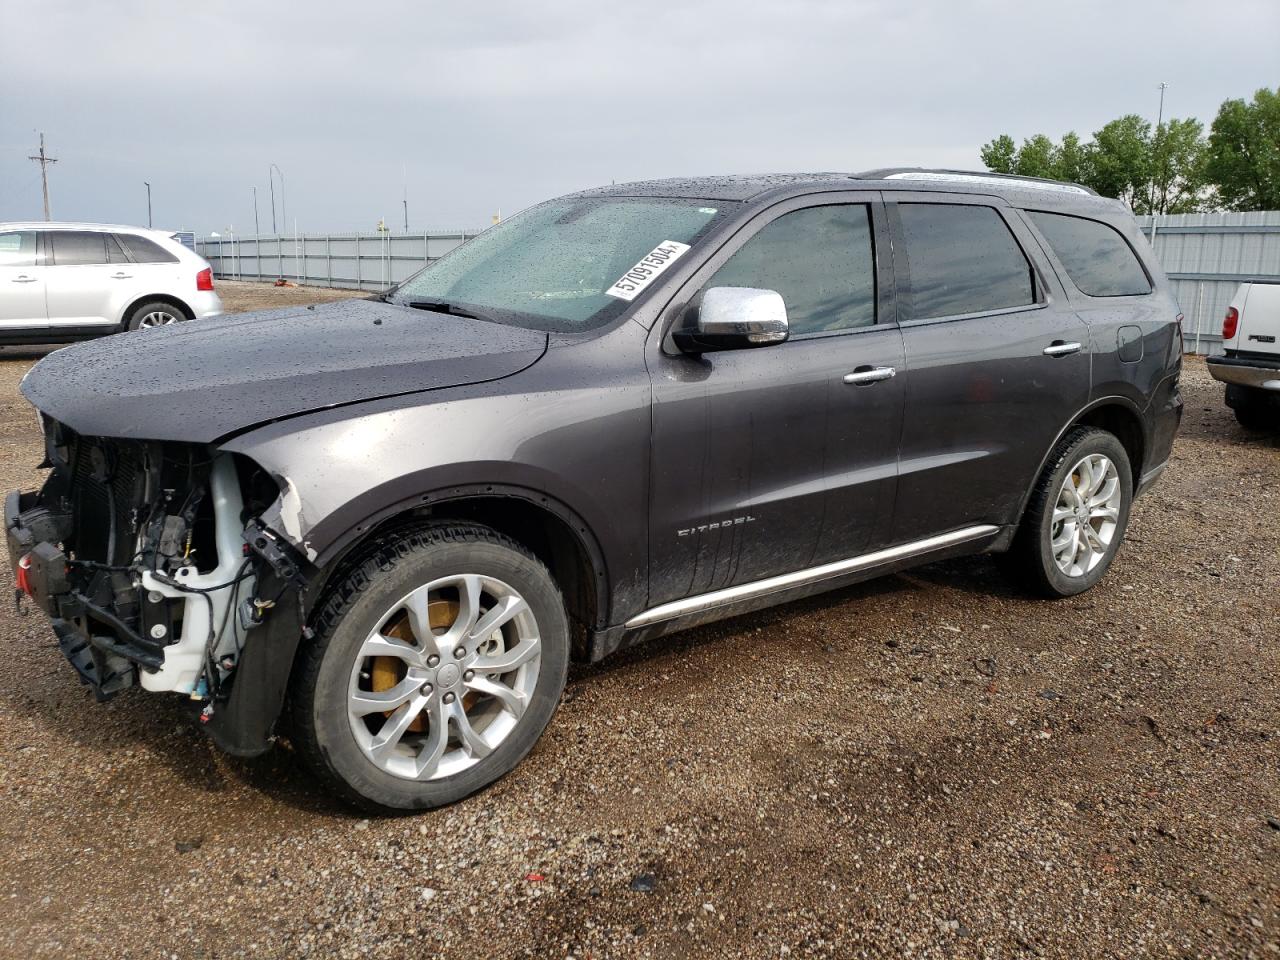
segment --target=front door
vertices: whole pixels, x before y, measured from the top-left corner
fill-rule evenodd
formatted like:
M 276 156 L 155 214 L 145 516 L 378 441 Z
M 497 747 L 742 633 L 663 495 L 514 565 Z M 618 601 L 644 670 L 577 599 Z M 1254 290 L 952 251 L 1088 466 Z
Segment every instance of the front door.
M 32 333 L 43 331 L 47 326 L 44 266 L 39 264 L 36 232 L 31 230 L 0 231 L 0 329 L 17 333 Z
M 1069 306 L 1052 271 L 1041 264 L 1037 244 L 1023 223 L 1002 201 L 981 197 L 896 194 L 897 202 L 887 204 L 894 240 L 898 303 L 906 356 L 906 404 L 893 539 L 902 543 L 976 524 L 1011 523 L 1043 460 L 1064 425 L 1087 403 L 1090 392 L 1089 328 Z
M 893 375 L 902 365 L 901 337 L 883 307 L 889 269 L 888 245 L 875 242 L 880 222 L 878 195 L 860 193 L 801 198 L 781 204 L 759 215 L 705 265 L 677 295 L 651 337 L 649 362 L 653 385 L 653 445 L 650 524 L 650 604 L 656 604 L 800 570 L 831 559 L 855 556 L 887 535 L 892 505 L 902 407 L 902 381 Z M 779 291 L 787 307 L 791 339 L 775 346 L 687 355 L 674 350 L 667 332 L 713 286 L 753 287 Z

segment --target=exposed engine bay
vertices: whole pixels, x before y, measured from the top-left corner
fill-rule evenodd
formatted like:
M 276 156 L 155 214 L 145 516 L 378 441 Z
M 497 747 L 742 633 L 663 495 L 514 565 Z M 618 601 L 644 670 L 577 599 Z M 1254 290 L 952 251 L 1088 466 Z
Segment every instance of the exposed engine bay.
M 251 632 L 265 624 L 278 604 L 297 604 L 302 559 L 258 518 L 281 496 L 281 484 L 249 460 L 202 444 L 85 437 L 48 417 L 44 419 L 47 479 L 40 491 L 10 494 L 5 503 L 5 521 L 19 607 L 32 602 L 49 615 L 62 652 L 100 700 L 136 684 L 149 691 L 174 691 L 204 702 L 202 719 L 208 720 L 229 696 Z M 288 619 L 297 628 L 296 610 Z

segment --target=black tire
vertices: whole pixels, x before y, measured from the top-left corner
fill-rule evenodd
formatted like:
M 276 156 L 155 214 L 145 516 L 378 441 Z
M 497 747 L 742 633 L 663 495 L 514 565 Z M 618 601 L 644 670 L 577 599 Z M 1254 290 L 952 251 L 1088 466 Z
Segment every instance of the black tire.
M 1275 417 L 1270 410 L 1260 406 L 1238 406 L 1232 410 L 1240 426 L 1252 432 L 1265 432 L 1275 429 L 1280 422 L 1280 418 Z
M 125 330 L 134 331 L 158 324 L 147 323 L 148 318 L 159 317 L 172 317 L 168 322 L 184 322 L 189 319 L 188 315 L 180 308 L 171 303 L 163 301 L 150 301 L 139 305 L 130 314 L 125 323 Z
M 1105 575 L 1122 544 L 1129 516 L 1133 492 L 1132 470 L 1126 450 L 1114 434 L 1092 427 L 1078 427 L 1072 429 L 1058 442 L 1033 490 L 1010 550 L 1000 558 L 1002 567 L 1015 581 L 1039 595 L 1051 598 L 1064 598 L 1087 591 Z M 1121 499 L 1115 531 L 1105 553 L 1095 567 L 1080 575 L 1069 576 L 1059 568 L 1052 551 L 1053 513 L 1059 493 L 1071 472 L 1084 458 L 1098 453 L 1110 459 L 1116 468 Z
M 529 551 L 505 536 L 481 525 L 459 523 L 425 526 L 379 542 L 331 586 L 317 606 L 313 640 L 300 652 L 290 684 L 291 739 L 309 764 L 336 793 L 360 808 L 379 813 L 396 813 L 427 809 L 455 802 L 493 783 L 512 769 L 530 751 L 554 714 L 564 687 L 570 651 L 570 634 L 561 594 L 546 568 Z M 456 774 L 426 781 L 406 779 L 380 768 L 359 746 L 347 715 L 348 685 L 365 637 L 381 627 L 389 609 L 417 587 L 437 579 L 465 573 L 492 577 L 512 586 L 526 602 L 535 619 L 541 642 L 541 658 L 537 678 L 526 708 L 505 738 L 488 754 Z
M 1273 406 L 1270 396 L 1263 390 L 1240 385 L 1228 384 L 1225 390 L 1225 402 L 1232 410 L 1238 422 L 1244 429 L 1254 432 L 1266 432 L 1280 428 L 1280 406 Z

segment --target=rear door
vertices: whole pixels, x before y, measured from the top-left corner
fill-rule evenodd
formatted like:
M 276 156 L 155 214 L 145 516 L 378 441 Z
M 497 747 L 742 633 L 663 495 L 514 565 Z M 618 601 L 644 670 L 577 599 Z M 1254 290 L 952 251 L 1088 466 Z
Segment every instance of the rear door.
M 55 331 L 65 328 L 105 326 L 115 325 L 133 287 L 133 267 L 123 249 L 110 233 L 96 231 L 50 230 L 45 232 L 47 275 L 47 300 L 50 326 Z
M 653 382 L 653 443 L 650 527 L 650 602 L 657 604 L 803 569 L 829 558 L 854 556 L 886 535 L 891 514 L 902 406 L 902 381 L 886 373 L 857 385 L 844 382 L 856 370 L 895 371 L 902 365 L 901 337 L 885 308 L 891 266 L 877 193 L 859 192 L 788 200 L 756 216 L 681 289 L 650 339 L 649 366 Z M 715 285 L 775 289 L 786 303 L 791 332 L 788 342 L 769 347 L 689 355 L 678 352 L 663 333 L 697 302 L 701 292 Z
M 7 230 L 0 233 L 0 329 L 22 332 L 37 332 L 47 328 L 47 310 L 45 296 L 45 268 L 40 262 L 37 231 L 31 230 Z
M 1015 212 L 1000 199 L 980 196 L 894 193 L 886 204 L 894 237 L 897 298 L 906 358 L 906 402 L 893 540 L 907 542 L 976 523 L 1011 524 L 1042 460 L 1065 423 L 1088 402 L 1090 391 L 1089 330 L 1068 304 L 1053 272 L 1042 266 L 1034 239 Z
M 130 261 L 123 271 L 132 275 L 127 285 L 135 291 L 136 296 L 166 292 L 175 293 L 184 289 L 182 280 L 185 274 L 187 290 L 194 288 L 194 276 L 190 269 L 184 270 L 177 256 L 150 238 L 141 235 L 121 232 L 115 235 L 115 239 L 127 254 Z

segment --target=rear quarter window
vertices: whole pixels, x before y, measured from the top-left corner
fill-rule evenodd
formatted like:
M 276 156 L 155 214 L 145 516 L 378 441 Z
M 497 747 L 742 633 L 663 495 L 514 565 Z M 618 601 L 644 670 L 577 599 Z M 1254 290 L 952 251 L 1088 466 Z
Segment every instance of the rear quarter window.
M 178 262 L 178 258 L 155 242 L 141 236 L 121 233 L 116 236 L 132 258 L 135 263 L 173 263 Z
M 1093 297 L 1110 297 L 1143 295 L 1151 292 L 1151 284 L 1135 253 L 1119 232 L 1105 223 L 1081 217 L 1038 211 L 1026 211 L 1027 215 L 1050 244 L 1074 284 L 1081 292 Z

